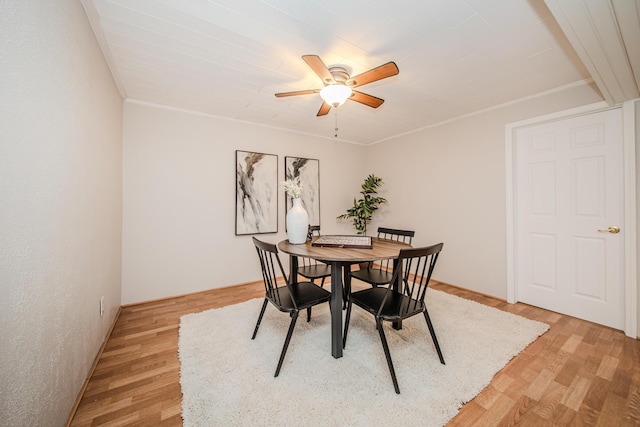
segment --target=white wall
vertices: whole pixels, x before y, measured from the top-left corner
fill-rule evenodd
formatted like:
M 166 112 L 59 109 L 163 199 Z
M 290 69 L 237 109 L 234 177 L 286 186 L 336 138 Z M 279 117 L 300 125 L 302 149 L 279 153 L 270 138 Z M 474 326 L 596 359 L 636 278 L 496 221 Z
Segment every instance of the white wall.
M 365 148 L 361 146 L 274 129 L 136 102 L 126 101 L 124 107 L 123 169 L 123 240 L 122 303 L 127 304 L 233 285 L 262 279 L 251 236 L 235 236 L 235 150 L 253 151 L 278 155 L 279 182 L 284 179 L 284 157 L 291 156 L 320 159 L 321 226 L 323 233 L 351 233 L 350 223 L 337 222 L 336 218 L 350 206 L 366 175 L 364 156 Z M 264 234 L 255 236 L 274 243 L 286 238 L 284 223 L 284 191 L 280 188 L 278 234 Z M 333 130 L 328 124 L 328 135 Z
M 0 426 L 63 426 L 85 378 L 117 312 L 120 301 L 121 241 L 121 136 L 122 102 L 79 1 L 1 1 L 0 9 L 0 190 Z M 99 298 L 105 296 L 106 312 L 102 318 L 99 314 Z
M 505 168 L 505 124 L 600 101 L 600 95 L 590 86 L 575 86 L 562 91 L 531 99 L 439 126 L 427 129 L 372 146 L 368 150 L 368 169 L 384 178 L 390 201 L 389 209 L 375 221 L 372 228 L 382 225 L 398 228 L 406 227 L 417 230 L 414 244 L 425 245 L 440 242 L 446 243 L 433 277 L 448 283 L 500 298 L 506 299 L 506 191 Z

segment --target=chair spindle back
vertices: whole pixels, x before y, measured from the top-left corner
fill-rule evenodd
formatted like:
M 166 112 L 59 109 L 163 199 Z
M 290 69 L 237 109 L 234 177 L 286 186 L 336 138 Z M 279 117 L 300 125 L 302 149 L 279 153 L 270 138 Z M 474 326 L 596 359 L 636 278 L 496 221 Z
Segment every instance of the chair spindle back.
M 266 297 L 278 305 L 281 303 L 280 298 L 281 293 L 278 290 L 277 275 L 276 264 L 287 286 L 289 285 L 288 279 L 278 254 L 278 250 L 275 244 L 273 244 L 261 241 L 253 237 L 253 241 L 257 251 L 261 266 Z
M 428 286 L 437 261 L 444 244 L 440 243 L 428 247 L 407 249 L 402 249 L 399 254 L 398 261 L 398 268 L 395 269 L 392 283 L 395 283 L 401 274 L 401 280 L 399 292 L 408 298 L 408 302 L 400 308 L 399 318 L 403 318 L 406 314 L 414 312 L 424 306 L 424 302 Z M 385 296 L 385 300 L 392 295 L 392 285 L 390 285 Z M 383 303 L 378 314 L 382 312 L 384 305 Z
M 387 228 L 383 227 L 379 227 L 377 233 L 378 231 L 378 238 L 397 241 L 411 245 L 412 243 L 412 239 L 415 235 L 415 231 L 411 230 L 404 230 Z M 377 269 L 383 271 L 381 270 L 391 271 L 393 260 L 385 260 L 376 262 Z M 370 268 L 374 268 L 371 265 Z

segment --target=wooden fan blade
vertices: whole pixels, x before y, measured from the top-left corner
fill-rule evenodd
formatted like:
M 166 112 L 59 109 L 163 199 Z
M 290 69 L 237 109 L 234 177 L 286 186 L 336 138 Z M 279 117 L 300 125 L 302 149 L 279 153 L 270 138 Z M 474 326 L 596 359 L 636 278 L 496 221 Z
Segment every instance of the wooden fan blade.
M 318 75 L 325 85 L 335 83 L 334 77 L 318 55 L 303 55 L 302 58 L 317 75 Z
M 278 97 L 283 97 L 301 95 L 318 93 L 320 90 L 318 89 L 314 89 L 316 90 L 305 90 L 289 92 L 281 93 L 276 93 L 275 96 Z
M 353 91 L 352 96 L 348 99 L 350 99 L 368 106 L 375 108 L 377 108 L 384 103 L 383 99 L 370 95 L 357 91 Z
M 322 116 L 327 115 L 330 110 L 331 106 L 325 102 L 323 102 L 317 114 L 318 117 Z
M 351 78 L 346 81 L 346 85 L 352 87 L 356 87 L 360 86 L 376 81 L 399 74 L 399 70 L 396 64 L 392 61 L 387 63 Z

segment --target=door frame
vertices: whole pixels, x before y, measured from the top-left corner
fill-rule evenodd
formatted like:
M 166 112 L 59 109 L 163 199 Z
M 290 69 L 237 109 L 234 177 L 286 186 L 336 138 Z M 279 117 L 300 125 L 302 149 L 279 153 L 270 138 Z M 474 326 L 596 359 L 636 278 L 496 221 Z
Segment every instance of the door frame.
M 625 313 L 624 320 L 624 331 L 627 336 L 638 339 L 637 309 L 638 304 L 636 242 L 636 200 L 635 133 L 636 101 L 627 101 L 622 105 L 623 127 L 623 158 L 624 170 L 623 174 L 624 188 L 623 192 L 624 202 L 624 222 L 623 226 L 625 231 L 624 260 L 624 279 L 623 293 Z M 515 192 L 515 157 L 516 131 L 521 127 L 555 121 L 620 107 L 609 107 L 605 101 L 512 123 L 505 125 L 506 198 L 506 234 L 507 302 L 512 303 L 518 302 L 516 272 L 516 218 L 517 214 Z

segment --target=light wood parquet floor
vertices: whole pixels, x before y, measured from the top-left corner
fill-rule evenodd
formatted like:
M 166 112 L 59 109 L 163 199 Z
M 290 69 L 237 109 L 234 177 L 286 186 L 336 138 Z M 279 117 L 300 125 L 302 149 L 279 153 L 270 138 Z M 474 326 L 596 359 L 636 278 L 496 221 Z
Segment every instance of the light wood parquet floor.
M 626 337 L 622 332 L 577 319 L 523 304 L 513 304 L 440 283 L 433 283 L 433 288 L 549 324 L 550 330 L 509 363 L 478 396 L 466 404 L 447 426 L 640 426 L 640 341 Z M 261 282 L 213 290 L 154 302 L 123 307 L 69 423 L 73 426 L 181 426 L 181 392 L 177 351 L 179 319 L 182 315 L 237 303 L 264 295 Z

